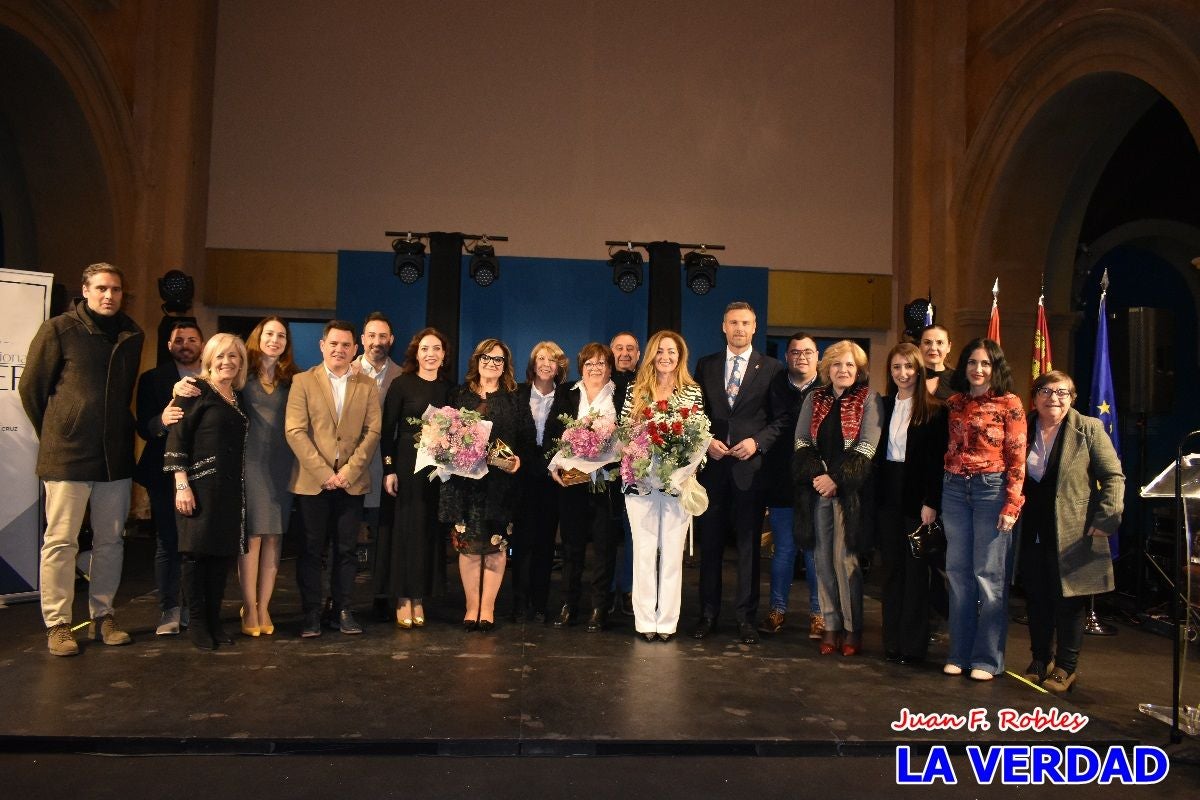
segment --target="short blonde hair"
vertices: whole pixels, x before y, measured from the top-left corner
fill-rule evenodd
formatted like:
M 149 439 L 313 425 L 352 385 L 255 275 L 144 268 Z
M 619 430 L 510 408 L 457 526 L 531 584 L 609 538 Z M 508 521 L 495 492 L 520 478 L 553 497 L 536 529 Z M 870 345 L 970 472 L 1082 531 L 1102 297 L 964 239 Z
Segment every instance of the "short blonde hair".
M 828 383 L 830 379 L 829 374 L 832 363 L 849 355 L 853 358 L 857 370 L 856 381 L 867 380 L 868 359 L 864 350 L 856 343 L 846 338 L 828 346 L 825 350 L 819 363 L 819 373 L 823 382 Z
M 242 339 L 234 334 L 226 333 L 218 333 L 208 340 L 202 352 L 200 377 L 207 379 L 212 378 L 212 369 L 216 356 L 231 345 L 239 353 L 241 361 L 239 372 L 232 384 L 233 390 L 241 390 L 245 385 L 248 373 L 248 356 L 246 347 Z
M 557 364 L 557 368 L 554 380 L 555 385 L 561 384 L 567 380 L 569 365 L 569 360 L 561 347 L 553 341 L 541 341 L 534 345 L 530 352 L 525 375 L 527 382 L 532 383 L 536 380 L 536 359 L 539 351 L 546 350 Z

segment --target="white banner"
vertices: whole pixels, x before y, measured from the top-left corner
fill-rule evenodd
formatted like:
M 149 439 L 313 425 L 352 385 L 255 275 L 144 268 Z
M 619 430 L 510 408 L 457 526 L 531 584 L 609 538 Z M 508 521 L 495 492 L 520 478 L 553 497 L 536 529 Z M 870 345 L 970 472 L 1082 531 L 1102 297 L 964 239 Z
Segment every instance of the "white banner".
M 32 426 L 25 414 L 17 391 L 29 346 L 40 325 L 49 317 L 53 274 L 0 268 L 0 378 L 0 486 L 0 605 L 15 600 L 36 598 L 39 590 L 39 554 L 43 523 L 40 483 L 35 472 L 39 443 Z

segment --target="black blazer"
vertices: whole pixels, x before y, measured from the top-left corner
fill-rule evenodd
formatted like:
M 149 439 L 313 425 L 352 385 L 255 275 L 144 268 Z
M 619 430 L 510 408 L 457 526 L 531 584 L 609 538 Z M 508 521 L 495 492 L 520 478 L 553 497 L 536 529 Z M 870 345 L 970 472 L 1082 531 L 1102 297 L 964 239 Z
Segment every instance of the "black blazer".
M 744 370 L 738 396 L 733 407 L 729 406 L 725 389 L 725 350 L 702 357 L 697 363 L 695 378 L 701 388 L 705 412 L 709 419 L 713 438 L 732 445 L 746 438 L 754 438 L 759 451 L 747 461 L 734 460 L 730 467 L 736 488 L 743 491 L 750 488 L 763 463 L 763 456 L 787 430 L 788 410 L 793 403 L 786 390 L 775 379 L 784 368 L 780 361 L 765 356 L 754 349 Z M 715 473 L 714 466 L 722 461 L 710 462 L 705 473 Z
M 168 430 L 162 423 L 161 414 L 172 399 L 173 385 L 181 379 L 176 363 L 172 360 L 159 365 L 143 373 L 138 380 L 136 399 L 136 431 L 147 442 L 134 470 L 134 479 L 141 485 L 150 488 L 172 481 L 172 477 L 163 473 L 163 462 Z
M 948 448 L 948 409 L 941 404 L 932 418 L 922 426 L 910 422 L 908 429 L 903 479 L 901 512 L 907 517 L 919 518 L 922 505 L 929 506 L 940 514 L 941 507 L 945 454 Z M 890 434 L 890 422 L 895 406 L 895 394 L 882 397 L 883 411 L 881 419 L 882 429 L 879 445 L 874 459 L 880 467 L 886 461 Z M 884 492 L 877 492 L 878 499 L 882 501 Z
M 763 465 L 767 495 L 765 504 L 769 507 L 792 507 L 794 498 L 794 487 L 791 474 L 792 455 L 794 450 L 794 438 L 792 434 L 804 400 L 811 392 L 821 384 L 819 379 L 813 380 L 805 390 L 801 391 L 790 382 L 787 368 L 777 374 L 775 380 L 782 388 L 782 393 L 789 398 L 790 405 L 786 409 L 781 432 L 775 443 L 765 455 Z

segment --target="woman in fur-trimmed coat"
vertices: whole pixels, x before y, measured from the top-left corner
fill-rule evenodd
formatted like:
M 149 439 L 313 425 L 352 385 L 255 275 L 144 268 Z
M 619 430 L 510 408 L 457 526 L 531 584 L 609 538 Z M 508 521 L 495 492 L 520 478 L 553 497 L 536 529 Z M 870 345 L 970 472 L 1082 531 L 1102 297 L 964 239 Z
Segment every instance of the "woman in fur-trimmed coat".
M 863 619 L 863 583 L 857 555 L 871 548 L 869 491 L 872 461 L 881 433 L 880 398 L 867 385 L 868 365 L 865 352 L 856 344 L 846 339 L 827 348 L 818 369 L 825 384 L 806 398 L 796 426 L 793 471 L 796 489 L 795 521 L 799 547 L 814 549 L 820 600 L 826 629 L 820 644 L 820 654 L 852 656 L 861 652 Z

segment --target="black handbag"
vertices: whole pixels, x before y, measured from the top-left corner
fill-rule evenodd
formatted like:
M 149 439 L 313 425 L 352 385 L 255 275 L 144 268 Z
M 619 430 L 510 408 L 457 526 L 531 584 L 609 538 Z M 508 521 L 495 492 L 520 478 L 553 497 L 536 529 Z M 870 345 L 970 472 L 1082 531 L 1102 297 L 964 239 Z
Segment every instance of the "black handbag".
M 947 542 L 944 530 L 940 522 L 936 520 L 928 525 L 922 525 L 907 535 L 910 551 L 914 559 L 922 560 L 946 551 Z

